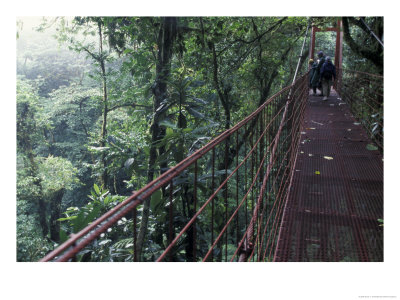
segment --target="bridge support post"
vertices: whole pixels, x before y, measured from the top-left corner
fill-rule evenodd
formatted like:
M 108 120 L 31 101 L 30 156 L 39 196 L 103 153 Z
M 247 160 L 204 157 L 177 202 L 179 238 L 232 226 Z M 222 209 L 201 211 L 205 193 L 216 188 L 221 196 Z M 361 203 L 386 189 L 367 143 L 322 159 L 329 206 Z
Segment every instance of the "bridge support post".
M 336 69 L 338 69 L 342 67 L 342 53 L 343 37 L 343 33 L 341 29 L 341 20 L 338 20 L 337 23 L 336 34 L 337 32 L 336 39 L 335 58 L 335 63 Z
M 312 36 L 311 39 L 311 44 L 310 59 L 314 59 L 315 53 L 315 41 L 316 29 L 318 29 L 314 26 L 312 26 L 311 35 Z
M 336 36 L 335 57 L 335 65 L 338 70 L 342 67 L 342 53 L 343 37 L 343 33 L 341 29 L 342 26 L 340 18 L 337 22 L 337 23 L 336 27 L 330 27 L 322 29 L 319 28 L 315 26 L 312 27 L 311 45 L 310 58 L 314 58 L 315 52 L 315 46 L 316 32 L 321 32 L 332 31 L 336 32 Z

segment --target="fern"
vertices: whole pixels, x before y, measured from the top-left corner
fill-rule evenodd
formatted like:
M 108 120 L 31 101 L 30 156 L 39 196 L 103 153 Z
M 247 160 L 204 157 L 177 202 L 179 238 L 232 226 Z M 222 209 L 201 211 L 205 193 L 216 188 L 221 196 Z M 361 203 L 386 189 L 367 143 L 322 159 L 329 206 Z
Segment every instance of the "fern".
M 133 238 L 125 238 L 127 239 L 123 239 L 113 244 L 113 248 L 116 249 L 124 249 L 128 248 L 133 247 Z

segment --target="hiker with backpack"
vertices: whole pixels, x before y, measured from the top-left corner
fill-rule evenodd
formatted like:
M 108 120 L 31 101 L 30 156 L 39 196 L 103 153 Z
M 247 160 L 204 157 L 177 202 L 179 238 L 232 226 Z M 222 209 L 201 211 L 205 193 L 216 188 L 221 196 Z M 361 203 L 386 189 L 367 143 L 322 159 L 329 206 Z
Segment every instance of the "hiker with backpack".
M 322 51 L 319 51 L 317 55 L 318 57 L 318 62 L 311 81 L 312 86 L 314 86 L 320 90 L 321 90 L 321 94 L 317 95 L 319 96 L 323 96 L 323 92 L 321 82 L 320 72 L 323 65 L 325 61 L 325 57 Z
M 320 75 L 322 83 L 322 92 L 324 96 L 323 101 L 326 101 L 330 95 L 330 91 L 332 83 L 332 77 L 334 81 L 336 78 L 336 71 L 335 67 L 332 63 L 331 59 L 328 55 L 320 71 Z

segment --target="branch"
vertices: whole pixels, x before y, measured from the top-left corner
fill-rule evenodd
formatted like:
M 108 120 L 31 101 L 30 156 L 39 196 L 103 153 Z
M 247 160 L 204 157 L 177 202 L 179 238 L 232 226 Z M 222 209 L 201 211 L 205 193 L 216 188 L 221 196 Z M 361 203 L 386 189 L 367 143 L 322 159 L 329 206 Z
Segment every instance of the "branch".
M 88 48 L 82 46 L 82 49 L 88 53 L 92 58 L 98 62 L 100 62 L 100 57 L 99 57 L 95 54 L 91 52 Z
M 100 52 L 102 52 L 98 55 L 97 55 L 91 52 L 87 47 L 81 46 L 82 49 L 90 55 L 93 59 L 99 63 L 104 62 L 108 55 L 106 54 L 102 51 L 102 46 Z
M 343 22 L 343 27 L 344 39 L 353 52 L 369 60 L 370 61 L 379 68 L 383 70 L 383 58 L 381 54 L 380 50 L 376 51 L 372 51 L 365 48 L 355 42 L 350 33 L 349 26 L 349 19 L 352 20 L 348 17 L 344 17 L 342 18 Z
M 277 22 L 271 27 L 268 30 L 261 34 L 257 34 L 255 38 L 249 41 L 244 40 L 240 38 L 237 39 L 233 41 L 226 46 L 221 50 L 218 52 L 217 56 L 219 56 L 224 52 L 232 47 L 232 45 L 236 43 L 241 42 L 245 44 L 249 44 L 249 45 L 253 43 L 257 40 L 259 40 L 266 34 L 274 29 L 284 21 L 288 17 L 284 17 Z M 252 18 L 252 20 L 254 26 L 254 22 Z
M 353 24 L 357 26 L 361 29 L 366 33 L 369 35 L 370 33 L 368 29 L 363 22 L 360 21 L 362 20 L 359 20 L 353 17 L 347 17 L 345 18 L 349 20 L 347 21 L 349 21 Z
M 250 44 L 256 41 L 257 40 L 261 39 L 264 35 L 268 33 L 274 29 L 279 25 L 283 23 L 283 21 L 287 19 L 289 17 L 284 17 L 282 18 L 272 26 L 264 32 L 262 34 L 258 35 L 254 38 L 252 40 L 248 41 L 241 39 L 236 39 L 232 44 L 237 42 L 241 42 L 246 44 Z M 253 24 L 254 26 L 254 23 Z
M 201 28 L 202 38 L 203 50 L 205 47 L 205 33 L 203 21 L 201 16 L 200 19 L 199 17 Z

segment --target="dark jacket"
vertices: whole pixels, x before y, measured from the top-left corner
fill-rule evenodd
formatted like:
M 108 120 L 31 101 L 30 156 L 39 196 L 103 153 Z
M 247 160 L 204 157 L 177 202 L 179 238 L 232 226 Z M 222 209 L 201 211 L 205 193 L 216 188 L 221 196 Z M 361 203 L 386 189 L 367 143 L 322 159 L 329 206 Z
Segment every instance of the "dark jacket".
M 321 79 L 320 76 L 320 71 L 325 61 L 325 57 L 324 56 L 318 59 L 320 59 L 320 60 L 314 72 L 313 77 L 311 81 L 312 86 L 318 87 L 316 86 L 318 86 Z
M 314 62 L 311 67 L 309 74 L 309 86 L 312 87 L 317 87 L 318 83 L 319 82 L 315 82 L 313 81 L 314 77 L 315 73 L 316 75 L 317 64 L 318 63 Z
M 333 77 L 334 81 L 336 77 L 336 71 L 335 67 L 332 63 L 331 61 L 326 61 L 323 65 L 320 71 L 321 78 L 324 78 L 328 80 L 331 80 L 333 75 Z

